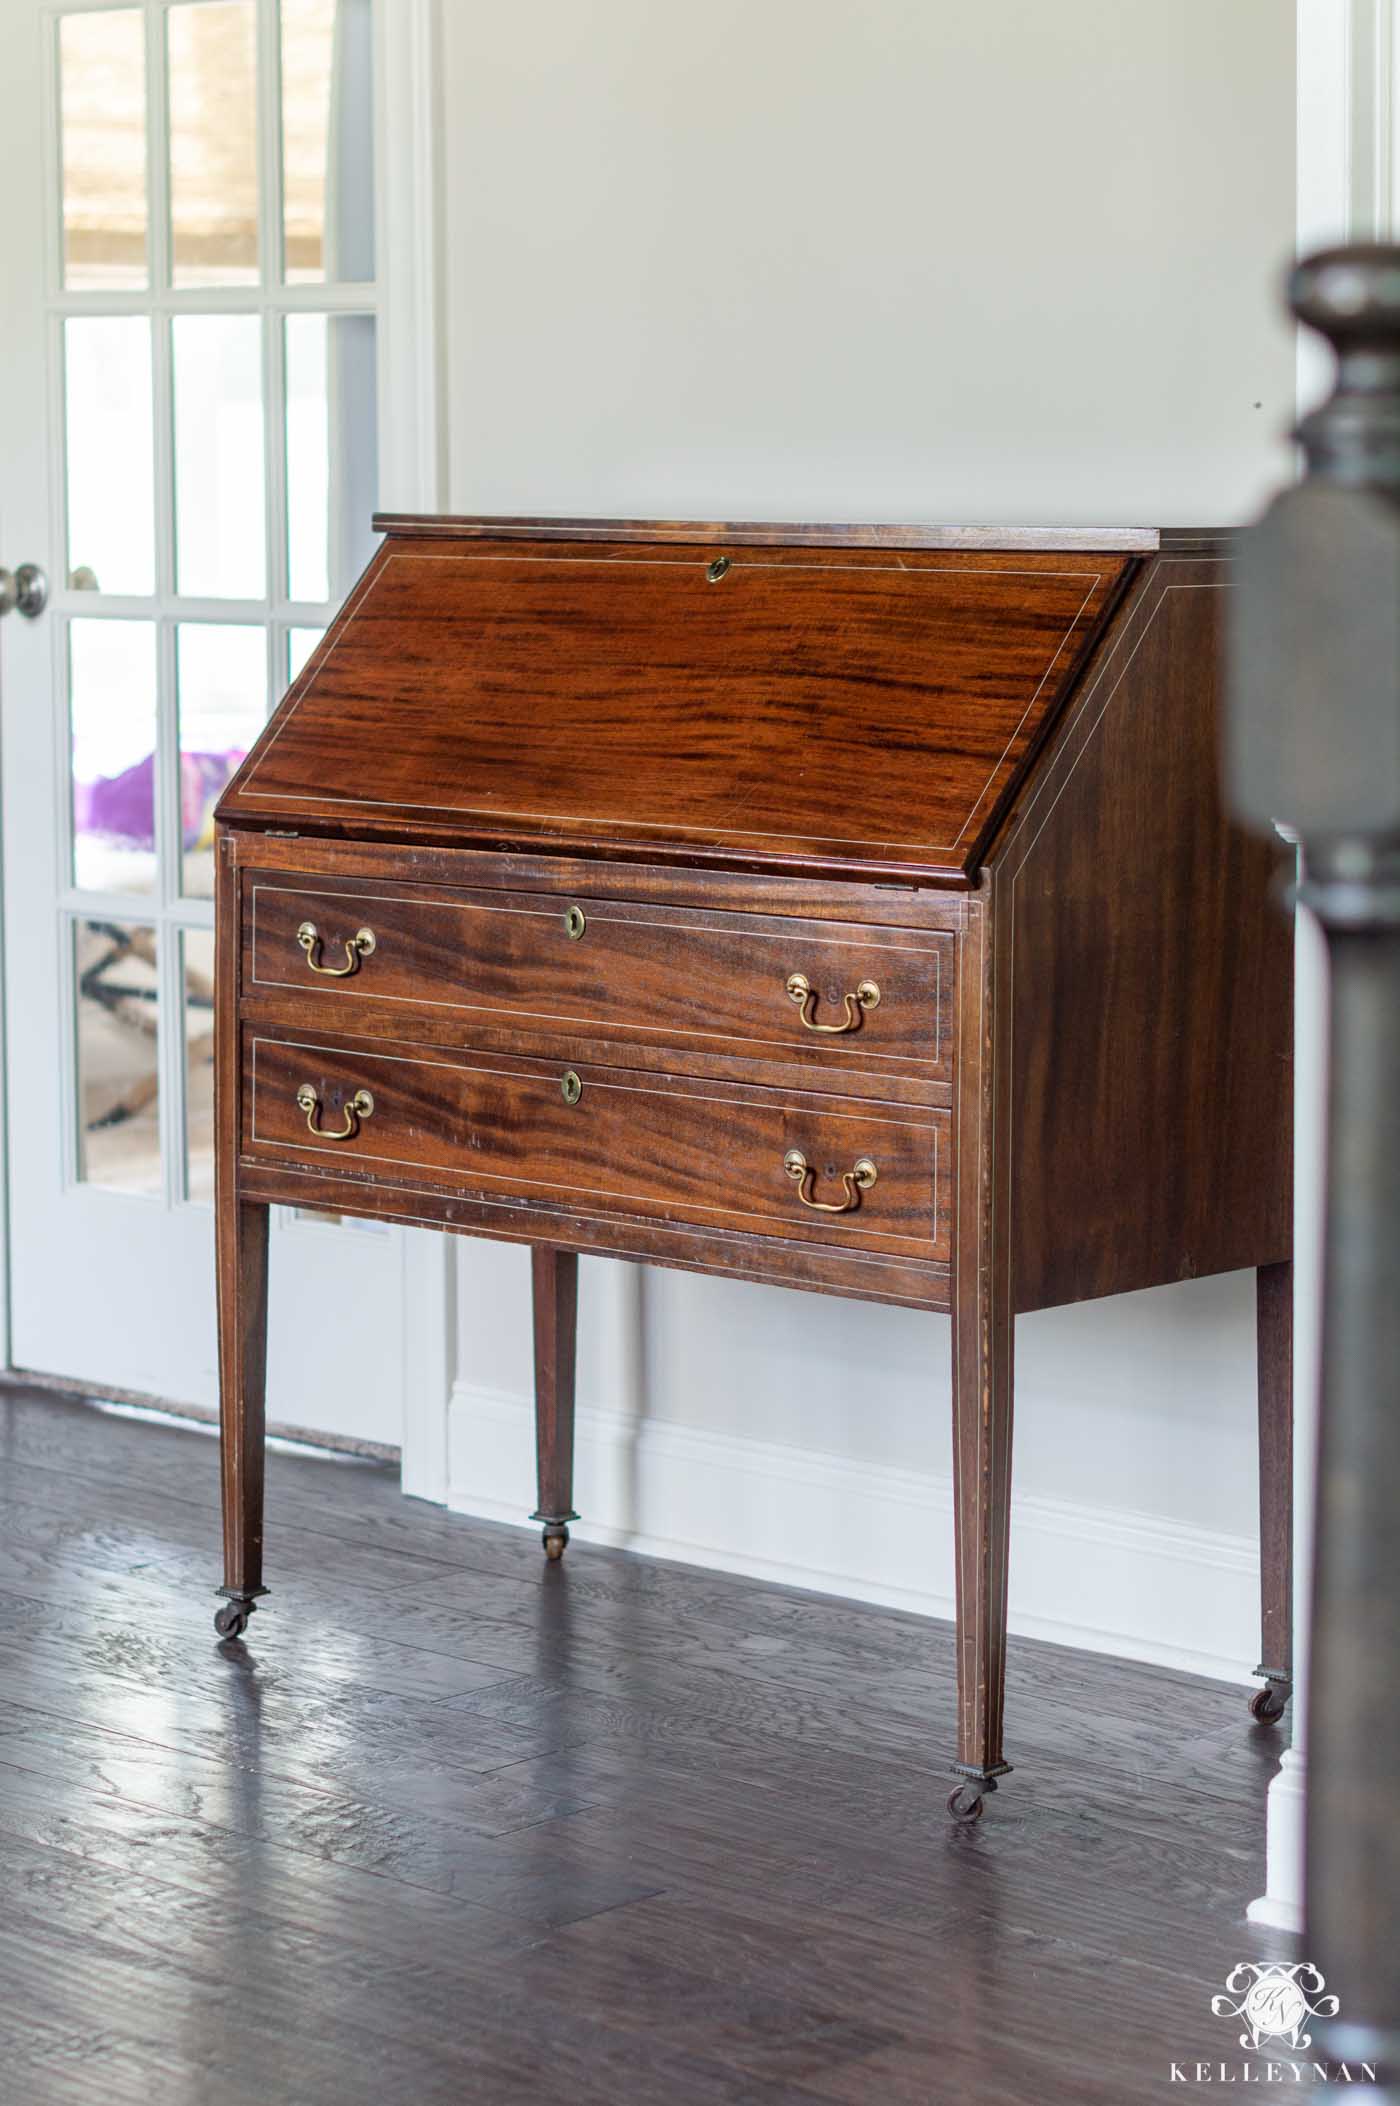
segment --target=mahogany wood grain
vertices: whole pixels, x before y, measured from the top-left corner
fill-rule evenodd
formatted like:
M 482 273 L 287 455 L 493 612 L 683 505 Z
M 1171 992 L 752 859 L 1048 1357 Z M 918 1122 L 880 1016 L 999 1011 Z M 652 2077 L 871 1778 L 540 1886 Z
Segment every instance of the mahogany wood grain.
M 371 1002 L 356 1017 L 294 989 L 245 996 L 240 1008 L 245 1022 L 272 1036 L 330 1025 L 337 1037 L 342 1026 L 368 1036 L 382 1020 L 394 1036 L 409 1036 L 417 1046 L 544 1059 L 563 1069 L 587 1061 L 606 1067 L 756 1085 L 781 1091 L 818 1089 L 824 1095 L 861 1098 L 890 1104 L 950 1109 L 953 1084 L 847 1064 L 825 1062 L 817 1050 L 756 1059 L 749 1050 L 697 1051 L 692 1045 L 649 1034 L 643 1028 L 590 1030 L 545 1022 L 535 1025 L 500 1014 L 418 1008 L 408 1020 L 400 1009 L 386 1020 Z
M 735 553 L 717 583 L 706 544 L 649 553 L 632 545 L 488 544 L 454 546 L 403 536 L 387 543 L 220 804 L 222 818 L 280 825 L 312 816 L 358 827 L 450 828 L 459 840 L 539 839 L 556 846 L 658 843 L 702 861 L 713 851 L 758 865 L 785 858 L 866 873 L 904 867 L 963 880 L 976 865 L 996 814 L 1061 702 L 1132 565 L 1122 554 L 838 551 L 820 558 L 796 548 Z
M 578 1257 L 575 1252 L 536 1243 L 531 1252 L 538 1508 L 531 1518 L 544 1524 L 545 1547 L 557 1558 L 568 1539 L 567 1522 L 578 1518 L 572 1507 L 575 1395 Z
M 375 1177 L 409 1173 L 459 1190 L 506 1191 L 621 1214 L 642 1213 L 806 1241 L 855 1245 L 896 1255 L 945 1259 L 949 1248 L 947 1115 L 790 1092 L 747 1090 L 675 1076 L 638 1075 L 588 1064 L 562 1071 L 549 1062 L 498 1057 L 486 1065 L 469 1055 L 299 1035 L 273 1039 L 250 1030 L 245 1045 L 244 1159 L 332 1161 L 341 1173 Z M 783 1159 L 799 1148 L 814 1169 L 807 1196 L 829 1207 L 850 1197 L 843 1179 L 862 1158 L 875 1162 L 879 1181 L 845 1212 L 827 1213 L 804 1204 Z M 296 1100 L 304 1083 L 313 1089 L 319 1106 L 315 1131 Z M 373 1094 L 373 1113 L 357 1122 L 350 1107 L 362 1089 Z M 566 1101 L 564 1083 L 570 1073 L 582 1091 L 577 1102 Z M 350 1125 L 346 1140 L 329 1137 Z
M 568 1203 L 519 1195 L 456 1194 L 409 1175 L 367 1178 L 353 1170 L 260 1157 L 241 1166 L 242 1192 L 272 1204 L 314 1208 L 393 1223 L 429 1226 L 503 1242 L 565 1244 L 584 1254 L 639 1261 L 669 1269 L 717 1274 L 754 1283 L 823 1292 L 848 1298 L 945 1311 L 951 1306 L 948 1262 L 890 1256 L 864 1245 L 858 1249 L 610 1211 L 572 1199 Z
M 996 885 L 1009 889 L 1013 1030 L 1011 1147 L 1018 1167 L 1012 1261 L 1017 1309 L 1029 1310 L 1282 1260 L 1291 1251 L 1292 931 L 1270 897 L 1283 872 L 1282 855 L 1227 820 L 1216 786 L 1220 602 L 1229 567 L 1216 560 L 1164 555 L 1149 566 L 1100 653 L 992 862 Z
M 1092 551 L 1153 552 L 1163 543 L 1162 531 L 1148 527 L 1014 527 L 981 525 L 834 523 L 675 522 L 517 516 L 412 515 L 381 512 L 372 518 L 375 532 L 457 540 L 477 538 L 740 546 L 963 550 Z
M 658 906 L 635 907 L 593 896 L 438 890 L 408 883 L 356 884 L 279 872 L 247 878 L 245 986 L 250 994 L 306 997 L 306 1017 L 360 1031 L 376 1026 L 404 1035 L 420 1017 L 448 1014 L 463 1029 L 506 1016 L 533 1030 L 606 1028 L 609 1036 L 633 1032 L 705 1053 L 727 1048 L 805 1063 L 813 1073 L 855 1065 L 873 1072 L 946 1079 L 950 1071 L 953 939 L 783 919 Z M 795 971 L 811 981 L 810 1029 L 786 989 Z M 372 931 L 375 948 L 365 956 L 347 948 L 361 928 Z M 298 941 L 298 930 L 309 921 L 319 933 L 311 958 Z M 865 1010 L 853 998 L 866 981 L 878 989 L 877 1005 Z M 571 935 L 569 915 L 581 917 L 581 933 Z M 833 1032 L 851 1017 L 856 1028 Z
M 933 888 L 904 879 L 861 882 L 709 869 L 699 873 L 666 864 L 456 847 L 448 843 L 420 840 L 390 844 L 360 838 L 342 840 L 322 830 L 318 819 L 315 830 L 238 831 L 239 867 L 247 876 L 317 876 L 395 887 L 405 883 L 469 890 L 500 890 L 568 898 L 587 896 L 641 906 L 694 907 L 698 896 L 713 915 L 764 915 L 902 929 L 955 932 L 962 924 L 965 892 L 957 888 Z
M 993 1790 L 1004 1772 L 1003 1731 L 1011 1479 L 1014 1327 L 1006 1253 L 1009 1158 L 996 1145 L 998 1098 L 997 1048 L 993 1028 L 995 926 L 988 897 L 967 918 L 960 975 L 961 1026 L 956 1097 L 957 1152 L 952 1345 L 953 1445 L 957 1623 L 957 1768 L 976 1785 Z
M 216 865 L 215 1158 L 216 1190 L 216 1288 L 221 1416 L 221 1475 L 225 1592 L 247 1603 L 262 1593 L 265 1449 L 265 1390 L 269 1211 L 267 1205 L 244 1198 L 238 1187 L 240 1095 L 238 1004 L 239 928 L 237 914 L 237 875 L 232 841 L 221 842 Z
M 265 1378 L 269 1211 L 266 1205 L 240 1199 L 219 1209 L 220 1327 L 220 1395 L 226 1398 L 221 1435 L 225 1546 L 224 1588 L 242 1600 L 262 1593 L 265 1426 Z
M 1258 1402 L 1261 1571 L 1262 1578 L 1260 1671 L 1286 1695 L 1292 1679 L 1293 1347 L 1293 1266 L 1287 1261 L 1258 1268 L 1257 1281 Z

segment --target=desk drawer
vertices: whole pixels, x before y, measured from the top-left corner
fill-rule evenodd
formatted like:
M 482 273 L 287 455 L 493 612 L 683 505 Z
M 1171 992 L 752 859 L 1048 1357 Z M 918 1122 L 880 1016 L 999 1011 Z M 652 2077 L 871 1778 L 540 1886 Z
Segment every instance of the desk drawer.
M 633 1215 L 935 1259 L 948 1254 L 948 1118 L 944 1113 L 727 1084 L 585 1064 L 466 1054 L 262 1034 L 250 1027 L 245 1040 L 244 1158 L 252 1163 L 302 1161 L 322 1172 L 385 1188 L 414 1182 L 514 1197 L 522 1203 Z
M 952 1036 L 953 942 L 951 935 L 584 898 L 268 876 L 247 879 L 244 996 L 285 1002 L 289 988 L 306 997 L 335 1030 L 388 1027 L 401 1036 L 419 1014 L 551 1030 L 584 1028 L 611 1041 L 632 1036 L 702 1052 L 801 1062 L 815 1083 L 822 1066 L 947 1079 Z

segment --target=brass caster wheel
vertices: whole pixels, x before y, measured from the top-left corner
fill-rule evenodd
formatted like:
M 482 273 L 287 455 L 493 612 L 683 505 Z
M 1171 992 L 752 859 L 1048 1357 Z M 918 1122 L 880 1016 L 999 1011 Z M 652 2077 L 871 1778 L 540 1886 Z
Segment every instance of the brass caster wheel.
M 1281 1718 L 1288 1702 L 1289 1690 L 1275 1683 L 1269 1682 L 1252 1696 L 1249 1707 L 1251 1715 L 1257 1724 L 1274 1724 Z
M 542 1534 L 542 1541 L 547 1559 L 552 1563 L 559 1562 L 570 1539 L 567 1525 L 556 1528 L 546 1528 Z
M 972 1825 L 982 1817 L 985 1803 L 985 1794 L 971 1784 L 961 1783 L 950 1793 L 947 1802 L 948 1813 L 962 1825 Z
M 237 1639 L 246 1629 L 251 1612 L 250 1606 L 239 1603 L 229 1602 L 217 1611 L 214 1618 L 215 1629 L 221 1639 Z

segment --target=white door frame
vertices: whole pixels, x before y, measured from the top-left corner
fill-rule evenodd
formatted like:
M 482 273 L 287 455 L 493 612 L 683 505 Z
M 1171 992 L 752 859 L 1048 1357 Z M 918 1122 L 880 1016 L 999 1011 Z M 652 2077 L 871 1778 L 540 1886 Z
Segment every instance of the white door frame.
M 374 0 L 377 183 L 376 187 L 377 253 L 380 259 L 378 399 L 382 502 L 387 509 L 431 511 L 441 506 L 443 423 L 436 273 L 439 126 L 436 89 L 437 0 Z M 404 1489 L 426 1497 L 445 1496 L 446 1422 L 452 1326 L 450 1248 L 447 1238 L 405 1229 L 401 1234 L 405 1406 L 402 1445 Z M 8 1152 L 6 1134 L 4 981 L 0 976 L 0 1366 L 11 1367 Z M 10 521 L 0 516 L 0 561 L 22 561 Z
M 438 273 L 441 122 L 439 85 L 437 0 L 375 0 L 378 138 L 385 150 L 378 193 L 377 256 L 382 259 L 383 308 L 378 413 L 381 438 L 381 501 L 386 509 L 431 512 L 441 508 L 445 486 L 445 420 Z M 455 1242 L 445 1231 L 402 1229 L 404 1394 L 401 1464 L 403 1492 L 440 1503 L 446 1501 L 448 1411 L 455 1366 Z

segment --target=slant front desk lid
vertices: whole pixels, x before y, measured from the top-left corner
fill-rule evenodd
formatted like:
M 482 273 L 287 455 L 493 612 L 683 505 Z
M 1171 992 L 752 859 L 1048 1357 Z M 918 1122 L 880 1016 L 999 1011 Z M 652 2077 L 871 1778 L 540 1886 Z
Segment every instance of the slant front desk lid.
M 1105 546 L 943 546 L 937 530 L 869 530 L 790 530 L 790 541 L 760 538 L 780 530 L 399 521 L 224 796 L 219 817 L 255 826 L 587 853 L 636 853 L 718 865 L 965 882 L 1052 717 L 1073 684 L 1146 535 L 1104 537 Z

